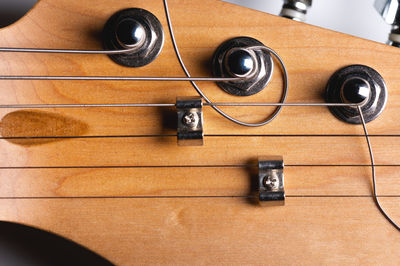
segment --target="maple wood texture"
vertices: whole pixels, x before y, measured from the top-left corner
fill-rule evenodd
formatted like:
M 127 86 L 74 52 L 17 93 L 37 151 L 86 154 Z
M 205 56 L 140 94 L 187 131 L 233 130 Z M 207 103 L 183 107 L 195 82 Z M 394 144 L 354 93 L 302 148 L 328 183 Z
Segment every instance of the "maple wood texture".
M 146 108 L 0 109 L 0 174 L 0 219 L 27 224 L 59 234 L 87 247 L 119 265 L 145 264 L 262 264 L 277 265 L 310 264 L 399 265 L 400 234 L 389 224 L 375 207 L 371 194 L 371 169 L 365 165 L 370 164 L 365 138 L 361 136 L 297 136 L 302 135 L 363 135 L 362 127 L 340 122 L 324 107 L 286 107 L 271 124 L 258 128 L 241 127 L 224 119 L 209 108 L 204 107 L 205 134 L 244 134 L 249 136 L 206 136 L 203 147 L 177 147 L 175 137 L 159 136 L 175 134 L 173 119 L 175 110 L 168 108 Z M 186 65 L 193 76 L 210 76 L 210 59 L 217 46 L 227 39 L 238 36 L 252 36 L 277 51 L 287 66 L 290 82 L 288 102 L 323 102 L 324 88 L 328 79 L 337 69 L 350 64 L 364 64 L 374 68 L 385 78 L 389 92 L 388 104 L 382 115 L 368 125 L 377 165 L 378 194 L 386 197 L 382 198 L 383 206 L 396 221 L 400 221 L 400 180 L 398 175 L 400 162 L 400 138 L 391 136 L 400 134 L 400 100 L 399 49 L 214 0 L 169 0 L 172 21 L 178 45 Z M 0 53 L 0 74 L 5 75 L 173 76 L 183 76 L 171 43 L 162 0 L 95 0 L 91 1 L 41 0 L 27 15 L 15 24 L 0 30 L 0 47 L 16 47 L 101 49 L 100 33 L 108 18 L 121 9 L 135 7 L 147 9 L 158 17 L 165 29 L 165 45 L 159 57 L 147 66 L 135 69 L 118 66 L 105 55 L 64 55 Z M 189 82 L 13 81 L 1 81 L 0 104 L 174 103 L 177 96 L 197 95 Z M 174 196 L 251 196 L 257 157 L 283 154 L 286 165 L 285 172 L 287 200 L 285 206 L 261 208 L 245 198 L 174 198 Z M 276 102 L 280 99 L 282 83 L 279 68 L 276 64 L 272 82 L 264 91 L 251 97 L 241 98 L 229 96 L 211 82 L 200 82 L 200 86 L 210 98 L 217 102 Z M 225 107 L 226 111 L 244 120 L 259 121 L 271 112 L 272 108 L 250 107 Z M 54 139 L 50 138 L 21 139 L 12 137 L 55 137 L 99 136 L 95 138 Z M 121 135 L 153 135 L 142 137 L 121 137 Z

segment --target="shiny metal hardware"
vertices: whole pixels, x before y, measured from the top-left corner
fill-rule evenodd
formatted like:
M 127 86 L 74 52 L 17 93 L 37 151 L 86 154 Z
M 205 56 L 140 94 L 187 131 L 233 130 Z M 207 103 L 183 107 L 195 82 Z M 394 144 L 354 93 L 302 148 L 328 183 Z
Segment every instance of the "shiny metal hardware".
M 284 180 L 284 175 L 283 171 L 284 167 L 283 156 L 272 156 L 270 157 L 259 158 L 258 167 L 258 197 L 260 205 L 284 205 L 285 201 Z
M 228 93 L 237 96 L 249 96 L 258 93 L 266 87 L 270 81 L 273 73 L 273 68 L 274 64 L 272 58 L 271 53 L 265 50 L 253 49 L 255 47 L 265 46 L 262 43 L 255 39 L 248 37 L 238 37 L 229 40 L 220 45 L 214 54 L 212 62 L 212 69 L 214 77 L 233 77 L 237 78 L 246 77 L 245 79 L 236 81 L 221 82 L 217 82 L 217 85 L 222 89 Z
M 376 10 L 381 14 L 386 23 L 392 25 L 392 29 L 390 35 L 389 33 L 389 37 L 388 44 L 396 47 L 400 47 L 400 0 L 376 0 L 374 5 Z
M 164 32 L 160 21 L 151 13 L 143 9 L 137 8 L 130 8 L 118 12 L 111 17 L 107 22 L 103 31 L 103 45 L 106 50 L 118 50 L 129 49 L 129 53 L 117 54 L 110 54 L 109 57 L 117 63 L 124 66 L 131 67 L 140 67 L 148 64 L 154 60 L 160 53 L 164 43 Z
M 352 65 L 343 68 L 334 73 L 327 84 L 326 89 L 325 99 L 327 103 L 340 103 L 357 104 L 354 106 L 330 106 L 329 109 L 339 119 L 348 123 L 357 124 L 362 124 L 357 107 L 360 106 L 364 116 L 366 124 L 367 123 L 374 120 L 380 115 L 386 106 L 387 98 L 387 90 L 386 85 L 381 75 L 376 71 L 368 66 L 360 65 Z
M 202 109 L 203 105 L 201 97 L 177 97 L 176 105 L 177 113 L 177 137 L 179 146 L 199 146 L 203 145 L 204 134 L 203 131 L 203 114 Z
M 284 0 L 284 4 L 280 14 L 280 16 L 288 18 L 293 20 L 300 21 L 305 21 L 306 19 L 306 15 L 308 10 L 311 6 L 312 4 L 312 0 Z
M 398 24 L 399 21 L 400 23 L 400 0 L 376 0 L 374 4 L 374 5 L 376 9 L 381 15 L 384 19 L 386 23 L 391 24 Z

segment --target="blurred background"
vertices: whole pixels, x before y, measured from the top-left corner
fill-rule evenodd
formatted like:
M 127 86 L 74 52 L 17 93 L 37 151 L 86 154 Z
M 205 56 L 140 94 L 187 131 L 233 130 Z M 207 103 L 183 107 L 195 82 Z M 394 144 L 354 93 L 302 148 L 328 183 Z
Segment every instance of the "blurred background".
M 314 0 L 312 5 L 307 14 L 307 18 L 306 22 L 310 24 L 356 36 L 383 43 L 387 41 L 391 26 L 387 24 L 375 9 L 374 4 L 375 0 Z M 283 0 L 225 0 L 225 1 L 245 6 L 272 14 L 279 15 L 282 8 Z
M 314 0 L 312 6 L 307 15 L 307 23 L 330 29 L 379 42 L 386 43 L 391 27 L 385 23 L 382 18 L 374 8 L 374 0 Z M 3 27 L 17 20 L 27 12 L 37 1 L 35 0 L 0 0 L 0 27 Z M 224 0 L 224 1 L 233 3 L 273 14 L 278 15 L 282 8 L 283 0 Z

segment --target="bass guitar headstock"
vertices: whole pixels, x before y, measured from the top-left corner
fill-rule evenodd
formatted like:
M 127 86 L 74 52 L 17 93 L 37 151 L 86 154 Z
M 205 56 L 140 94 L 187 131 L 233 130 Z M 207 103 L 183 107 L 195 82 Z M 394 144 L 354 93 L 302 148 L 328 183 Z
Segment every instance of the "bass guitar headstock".
M 167 1 L 122 0 L 90 1 L 43 0 L 19 22 L 0 31 L 1 109 L 0 219 L 33 225 L 63 235 L 92 249 L 118 264 L 141 263 L 191 263 L 195 254 L 217 254 L 209 263 L 264 263 L 296 263 L 299 259 L 306 261 L 312 252 L 314 261 L 325 262 L 334 249 L 339 262 L 350 262 L 347 251 L 373 254 L 382 241 L 396 248 L 398 237 L 393 228 L 374 207 L 375 203 L 396 228 L 400 212 L 398 206 L 400 185 L 396 176 L 400 161 L 400 125 L 397 121 L 400 94 L 398 69 L 399 49 L 214 0 L 194 1 L 171 0 Z M 373 256 L 357 262 L 374 262 L 378 258 Z M 384 260 L 397 259 L 394 254 L 386 254 Z M 362 241 L 369 244 L 356 246 L 351 243 Z M 258 204 L 267 205 L 286 205 L 262 208 Z

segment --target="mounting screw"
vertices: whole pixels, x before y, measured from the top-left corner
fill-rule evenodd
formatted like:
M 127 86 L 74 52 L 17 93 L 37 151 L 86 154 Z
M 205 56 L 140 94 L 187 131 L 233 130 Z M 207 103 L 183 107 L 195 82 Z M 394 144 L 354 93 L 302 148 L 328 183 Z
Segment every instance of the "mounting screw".
M 197 113 L 192 112 L 190 113 L 186 113 L 182 118 L 182 123 L 186 126 L 190 127 L 191 128 L 195 128 L 197 125 L 199 121 L 199 115 L 198 117 Z
M 265 188 L 266 186 L 269 190 L 274 191 L 279 189 L 279 179 L 277 175 L 272 173 L 273 174 L 265 176 L 263 181 Z

